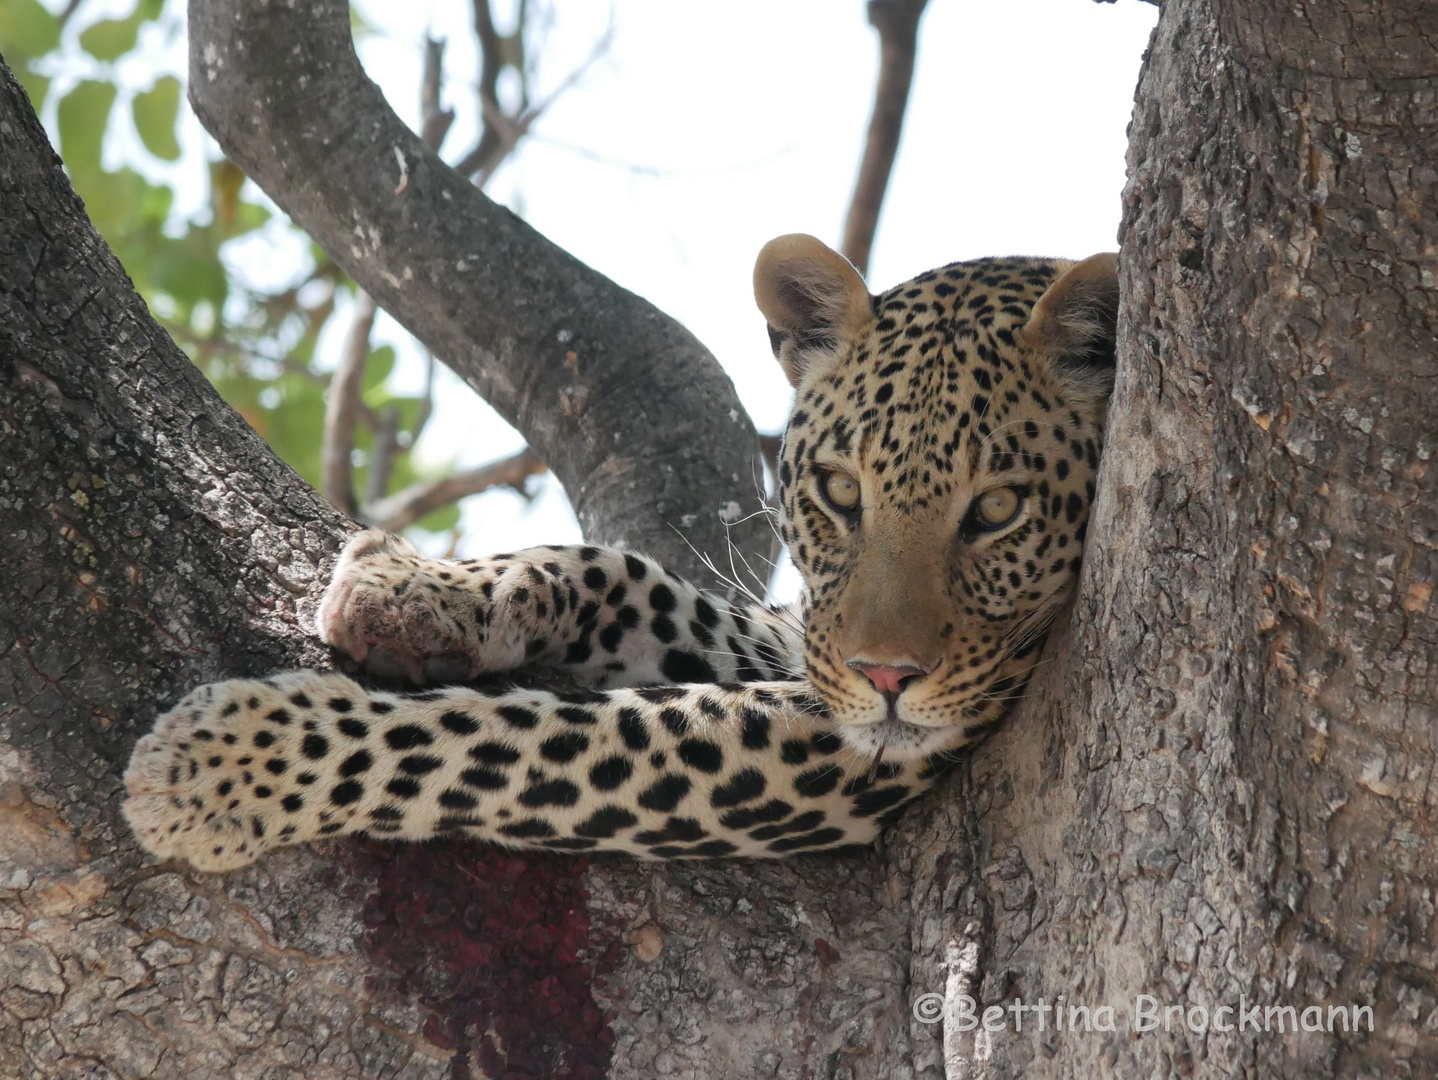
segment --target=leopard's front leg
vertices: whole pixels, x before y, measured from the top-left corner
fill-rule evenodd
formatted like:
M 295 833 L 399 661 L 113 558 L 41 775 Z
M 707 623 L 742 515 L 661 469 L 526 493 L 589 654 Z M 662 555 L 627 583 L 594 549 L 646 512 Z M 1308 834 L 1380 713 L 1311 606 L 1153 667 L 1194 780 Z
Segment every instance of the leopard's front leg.
M 529 664 L 559 668 L 592 685 L 611 687 L 675 682 L 746 681 L 791 677 L 798 672 L 801 628 L 792 613 L 732 602 L 700 590 L 637 553 L 595 546 L 550 546 L 462 561 L 427 559 L 405 539 L 372 531 L 354 537 L 344 550 L 316 618 L 322 639 L 352 656 L 375 674 L 426 684 L 460 682 Z
M 886 760 L 879 766 L 847 746 L 811 687 L 801 682 L 632 688 L 564 695 L 530 690 L 483 692 L 459 686 L 407 694 L 368 690 L 337 672 L 296 671 L 259 681 L 237 680 L 199 688 L 178 704 L 137 744 L 126 778 L 125 814 L 146 850 L 212 871 L 241 867 L 276 847 L 355 832 L 409 840 L 452 834 L 551 850 L 615 849 L 643 857 L 767 856 L 865 844 L 934 778 L 926 759 Z

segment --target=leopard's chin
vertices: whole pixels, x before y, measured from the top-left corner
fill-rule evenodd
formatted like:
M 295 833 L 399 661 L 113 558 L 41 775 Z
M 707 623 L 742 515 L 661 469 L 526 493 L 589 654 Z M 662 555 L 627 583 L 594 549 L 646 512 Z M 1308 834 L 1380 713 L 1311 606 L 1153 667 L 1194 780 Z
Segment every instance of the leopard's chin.
M 839 721 L 838 732 L 848 746 L 859 755 L 873 758 L 881 752 L 883 759 L 898 762 L 921 759 L 933 754 L 951 749 L 965 741 L 962 727 L 957 725 L 934 727 L 914 723 L 891 717 L 880 721 L 848 724 Z

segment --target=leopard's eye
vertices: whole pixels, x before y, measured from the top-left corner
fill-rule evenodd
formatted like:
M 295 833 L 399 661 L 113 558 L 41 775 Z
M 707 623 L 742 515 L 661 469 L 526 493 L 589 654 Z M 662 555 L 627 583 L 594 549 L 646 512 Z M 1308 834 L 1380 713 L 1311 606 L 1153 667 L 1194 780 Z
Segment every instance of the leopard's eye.
M 856 512 L 860 499 L 860 488 L 857 479 L 848 473 L 835 470 L 820 478 L 819 488 L 824 498 L 835 510 L 847 516 Z
M 1026 492 L 1023 488 L 1005 487 L 991 490 L 979 496 L 972 505 L 966 517 L 966 531 L 977 532 L 996 531 L 1011 523 L 1021 510 Z

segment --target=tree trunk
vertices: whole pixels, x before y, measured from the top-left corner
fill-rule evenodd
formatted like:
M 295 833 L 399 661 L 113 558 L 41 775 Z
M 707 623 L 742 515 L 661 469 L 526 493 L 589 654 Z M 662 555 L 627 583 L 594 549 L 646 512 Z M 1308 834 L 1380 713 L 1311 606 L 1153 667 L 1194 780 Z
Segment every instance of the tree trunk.
M 1080 598 L 1024 705 L 868 858 L 646 867 L 628 861 L 519 857 L 482 846 L 349 844 L 286 851 L 225 878 L 144 864 L 117 815 L 120 771 L 135 737 L 186 688 L 208 679 L 324 660 L 301 630 L 346 524 L 265 450 L 154 325 L 86 221 L 9 72 L 0 83 L 0 517 L 10 556 L 0 563 L 0 784 L 0 1077 L 306 1077 L 549 1076 L 846 1077 L 1431 1076 L 1438 1067 L 1431 810 L 1434 614 L 1430 598 L 1438 513 L 1428 472 L 1438 421 L 1418 392 L 1433 380 L 1438 14 L 1419 0 L 1345 5 L 1169 0 L 1139 86 L 1123 232 L 1120 370 Z M 1138 994 L 1162 1006 L 1323 1006 L 1372 1006 L 1373 1032 L 1263 1032 L 1129 1031 Z M 1038 1013 L 990 1034 L 966 1029 L 964 994 L 978 1004 L 1112 1005 L 1118 1032 L 1037 1031 Z
M 891 844 L 912 900 L 913 992 L 948 993 L 949 1016 L 933 1028 L 918 1076 L 1003 1077 L 1418 1077 L 1438 1074 L 1433 785 L 1438 604 L 1430 603 L 1438 528 L 1430 455 L 1438 443 L 1433 322 L 1438 193 L 1438 8 L 1423 1 L 1341 4 L 1175 0 L 1165 4 L 1138 89 L 1122 228 L 1120 366 L 1072 634 L 1049 644 L 1049 673 L 931 815 L 913 814 Z M 1038 1030 L 1031 1012 L 1022 1033 L 963 1032 L 957 995 L 989 1003 L 1114 1004 L 1120 1029 L 1134 1022 L 1138 994 L 1184 1009 L 1184 1019 L 1139 1035 Z M 1372 1032 L 1278 1034 L 1309 1006 L 1372 1007 Z M 1215 1009 L 1260 1003 L 1268 1032 L 1213 1030 Z M 1208 1009 L 1206 1033 L 1187 1027 L 1192 1005 Z

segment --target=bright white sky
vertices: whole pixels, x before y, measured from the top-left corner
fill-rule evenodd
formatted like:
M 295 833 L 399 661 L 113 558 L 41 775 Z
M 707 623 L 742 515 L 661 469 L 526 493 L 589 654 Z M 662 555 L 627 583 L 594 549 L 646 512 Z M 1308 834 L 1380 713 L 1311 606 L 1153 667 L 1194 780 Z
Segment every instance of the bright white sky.
M 558 0 L 540 77 L 540 98 L 582 63 L 613 18 L 613 45 L 535 126 L 534 135 L 495 177 L 488 191 L 576 256 L 685 323 L 719 358 L 760 430 L 779 431 L 789 408 L 789 388 L 773 361 L 749 288 L 753 258 L 767 238 L 801 230 L 836 244 L 859 158 L 876 74 L 878 48 L 861 0 L 730 0 L 722 5 L 646 0 Z M 869 277 L 876 291 L 948 261 L 998 253 L 1081 257 L 1116 247 L 1128 123 L 1140 60 L 1158 9 L 1139 0 L 931 0 L 920 31 L 920 50 L 904 135 L 876 238 Z M 471 84 L 477 67 L 468 0 L 359 0 L 356 7 L 377 33 L 361 38 L 360 57 L 402 117 L 416 125 L 422 34 L 446 38 L 444 100 L 459 114 L 443 151 L 452 160 L 473 145 L 477 112 Z M 466 553 L 578 539 L 578 529 L 557 484 L 550 479 L 532 505 L 505 491 L 476 497 L 465 506 Z M 522 439 L 447 372 L 421 451 L 432 460 L 476 464 L 522 446 Z M 251 279 L 287 280 L 300 249 L 272 241 L 278 231 L 233 252 L 233 267 Z M 179 33 L 155 36 L 124 80 L 140 90 L 165 69 L 183 74 L 184 42 Z M 422 369 L 417 351 L 397 325 L 383 319 L 376 335 L 400 348 L 399 380 L 417 387 Z M 87 0 L 66 36 L 104 12 L 128 11 L 130 0 Z M 192 168 L 207 138 L 190 117 L 179 170 Z M 107 149 L 108 157 L 132 160 L 133 137 Z M 203 191 L 182 191 L 177 213 L 203 199 Z M 150 160 L 148 176 L 167 175 Z

